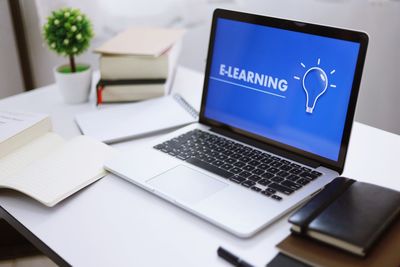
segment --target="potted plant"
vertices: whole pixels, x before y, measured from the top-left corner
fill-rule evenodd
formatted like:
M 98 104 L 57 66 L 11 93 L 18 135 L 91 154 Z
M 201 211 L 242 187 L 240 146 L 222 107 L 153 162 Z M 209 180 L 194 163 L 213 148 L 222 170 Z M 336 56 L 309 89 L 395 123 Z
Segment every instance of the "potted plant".
M 52 12 L 43 27 L 43 35 L 46 42 L 50 49 L 54 51 L 58 54 L 69 58 L 69 64 L 64 65 L 54 68 L 55 80 L 64 98 L 65 102 L 70 103 L 79 103 L 87 101 L 90 93 L 92 75 L 90 65 L 86 64 L 79 64 L 75 63 L 75 57 L 88 49 L 91 40 L 94 35 L 90 20 L 79 9 L 63 8 Z

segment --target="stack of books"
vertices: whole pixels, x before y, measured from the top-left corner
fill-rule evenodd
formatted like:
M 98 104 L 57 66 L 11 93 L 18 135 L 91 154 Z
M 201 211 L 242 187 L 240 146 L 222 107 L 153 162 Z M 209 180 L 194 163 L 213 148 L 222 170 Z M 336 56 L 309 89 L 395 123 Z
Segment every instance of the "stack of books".
M 391 266 L 395 267 L 400 266 L 400 192 L 390 189 L 341 177 L 338 177 L 329 184 L 300 209 L 289 218 L 292 234 L 277 245 L 278 249 L 285 255 L 312 266 L 361 266 L 366 267 Z
M 127 30 L 119 34 L 99 47 L 94 51 L 100 54 L 100 63 L 99 65 L 101 78 L 96 87 L 97 97 L 97 104 L 109 102 L 125 102 L 142 100 L 161 96 L 168 93 L 169 85 L 174 73 L 174 67 L 179 53 L 180 45 L 180 40 L 183 35 L 183 30 L 179 29 L 171 29 L 140 27 L 135 27 Z

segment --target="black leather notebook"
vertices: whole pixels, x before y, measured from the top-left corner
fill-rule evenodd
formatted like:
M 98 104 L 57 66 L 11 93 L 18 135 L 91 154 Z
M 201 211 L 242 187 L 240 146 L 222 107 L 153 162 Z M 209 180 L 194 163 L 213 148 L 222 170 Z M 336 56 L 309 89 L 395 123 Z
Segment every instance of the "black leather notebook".
M 295 233 L 309 237 L 345 250 L 357 255 L 364 256 L 394 219 L 400 214 L 400 192 L 390 189 L 370 184 L 357 181 L 343 177 L 338 177 L 329 184 L 289 218 L 289 222 L 293 224 L 291 230 Z

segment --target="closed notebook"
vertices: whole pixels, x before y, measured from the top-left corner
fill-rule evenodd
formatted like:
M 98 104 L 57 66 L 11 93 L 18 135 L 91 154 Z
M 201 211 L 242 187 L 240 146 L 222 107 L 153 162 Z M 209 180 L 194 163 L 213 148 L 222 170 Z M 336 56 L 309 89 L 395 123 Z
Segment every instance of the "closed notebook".
M 338 177 L 329 184 L 319 193 L 289 218 L 289 222 L 293 224 L 291 230 L 295 233 L 306 236 L 342 249 L 360 256 L 365 256 L 384 231 L 390 224 L 400 214 L 400 193 L 394 190 L 366 183 L 356 181 L 342 177 Z
M 277 247 L 282 253 L 297 260 L 312 266 L 335 267 L 339 266 L 342 267 L 400 267 L 400 217 L 387 229 L 371 250 L 366 257 L 360 257 L 321 243 L 317 241 L 297 235 L 290 235 L 278 244 Z

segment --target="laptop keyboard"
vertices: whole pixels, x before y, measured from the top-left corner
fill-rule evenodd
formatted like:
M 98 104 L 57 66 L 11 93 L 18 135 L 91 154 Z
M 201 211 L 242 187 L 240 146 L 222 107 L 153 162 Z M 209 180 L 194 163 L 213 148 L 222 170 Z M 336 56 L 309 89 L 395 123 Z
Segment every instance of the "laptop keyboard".
M 154 148 L 198 167 L 204 169 L 249 189 L 255 192 L 278 201 L 282 200 L 282 196 L 290 195 L 319 177 L 322 173 L 274 155 L 254 149 L 250 147 L 210 133 L 196 129 L 186 133 L 157 145 Z

